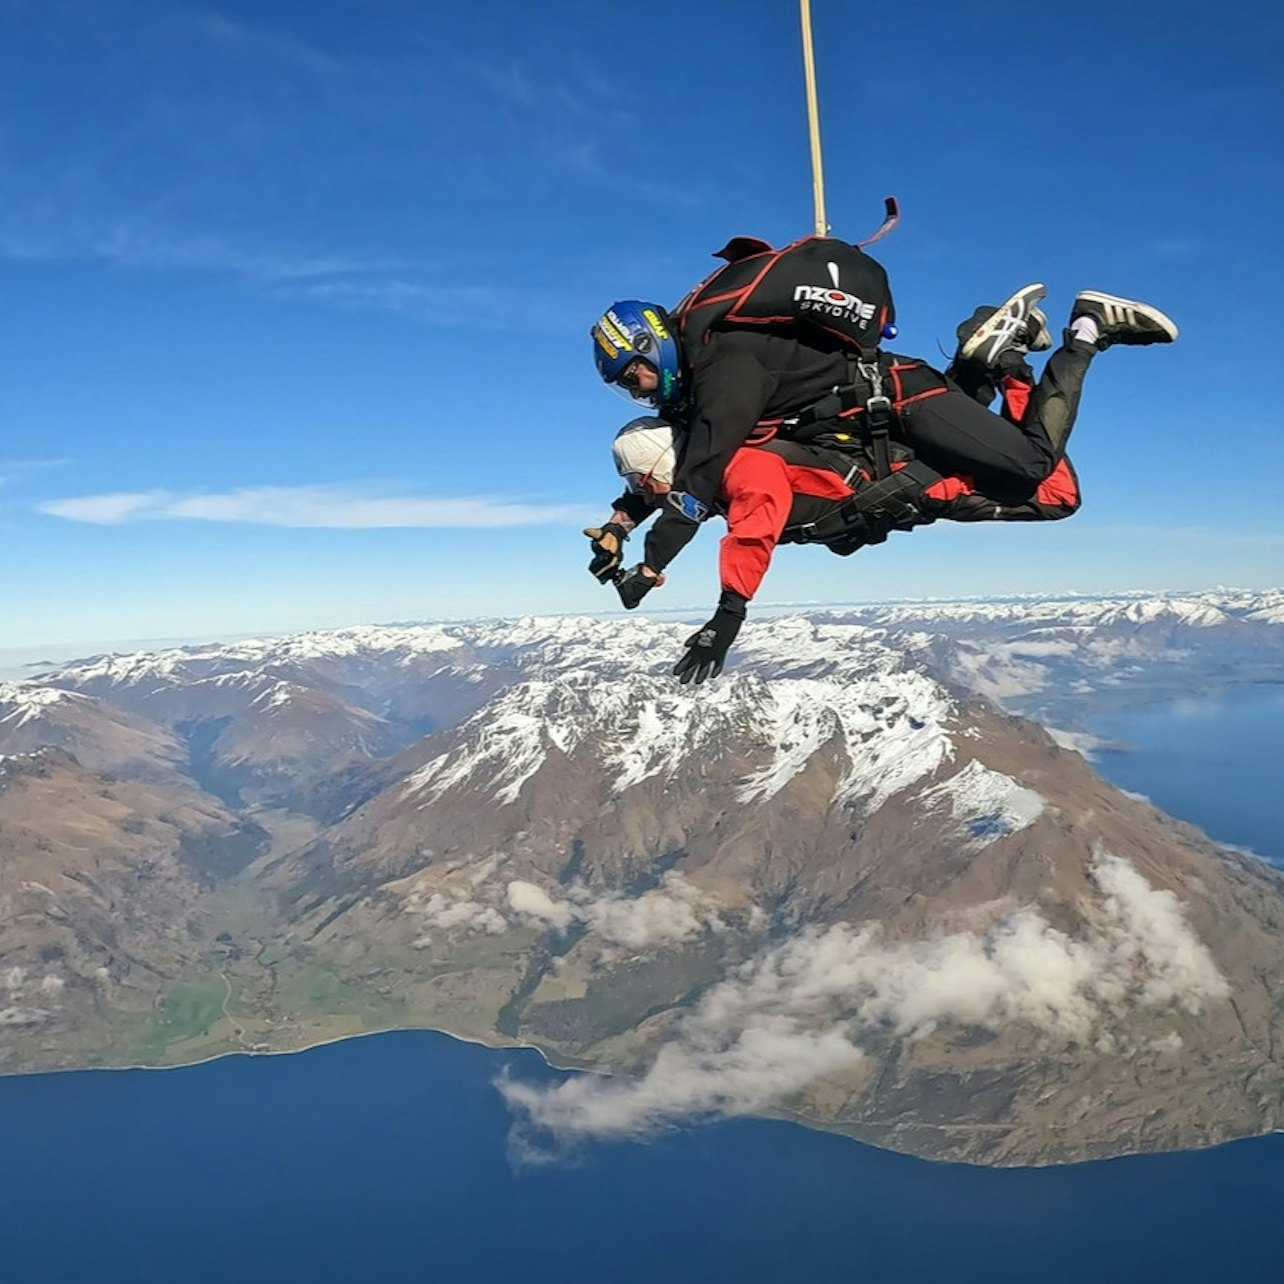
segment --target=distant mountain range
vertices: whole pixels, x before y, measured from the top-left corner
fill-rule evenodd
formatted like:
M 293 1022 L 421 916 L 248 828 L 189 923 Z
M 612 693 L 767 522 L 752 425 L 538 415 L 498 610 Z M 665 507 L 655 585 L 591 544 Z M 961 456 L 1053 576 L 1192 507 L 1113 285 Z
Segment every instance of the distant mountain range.
M 505 1086 L 527 1143 L 643 1131 L 692 1114 L 772 1112 L 918 1154 L 988 1163 L 1045 1163 L 1200 1144 L 1271 1130 L 1284 1123 L 1284 877 L 1107 786 L 1065 742 L 1091 709 L 1234 681 L 1284 681 L 1284 592 L 845 608 L 754 621 L 743 632 L 734 667 L 709 688 L 680 689 L 666 673 L 690 626 L 636 619 L 551 619 L 351 630 L 84 660 L 0 689 L 0 1069 L 188 1060 L 240 1048 L 287 1048 L 366 1029 L 425 1024 L 494 1043 L 534 1043 L 561 1064 L 627 1070 L 555 1087 Z M 1056 738 L 1018 712 L 1054 723 Z

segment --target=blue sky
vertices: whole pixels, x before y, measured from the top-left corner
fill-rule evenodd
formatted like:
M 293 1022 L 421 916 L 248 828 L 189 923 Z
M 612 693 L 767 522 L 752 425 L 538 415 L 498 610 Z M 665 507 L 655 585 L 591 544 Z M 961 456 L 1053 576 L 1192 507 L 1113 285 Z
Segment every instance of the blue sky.
M 713 265 L 709 253 L 739 231 L 783 242 L 809 231 L 813 217 L 795 0 L 658 0 L 637 10 L 564 0 L 467 6 L 378 0 L 0 0 L 0 648 L 123 638 L 227 634 L 445 616 L 608 610 L 615 599 L 587 576 L 580 526 L 617 493 L 607 444 L 630 409 L 595 379 L 586 328 L 614 297 L 677 298 Z M 816 550 L 782 550 L 762 602 L 922 595 L 1278 584 L 1284 580 L 1281 412 L 1270 388 L 1281 342 L 1279 200 L 1284 184 L 1284 9 L 1233 0 L 1217 14 L 1186 0 L 1035 6 L 1004 0 L 883 4 L 814 0 L 829 213 L 835 232 L 859 240 L 878 223 L 885 193 L 901 198 L 903 224 L 876 250 L 891 272 L 902 330 L 896 349 L 936 360 L 970 307 L 1042 278 L 1057 323 L 1081 286 L 1146 298 L 1176 317 L 1184 333 L 1174 348 L 1108 351 L 1094 365 L 1072 449 L 1087 499 L 1075 520 L 1046 527 L 932 527 L 842 562 Z M 712 602 L 717 529 L 708 530 L 677 566 L 655 607 Z

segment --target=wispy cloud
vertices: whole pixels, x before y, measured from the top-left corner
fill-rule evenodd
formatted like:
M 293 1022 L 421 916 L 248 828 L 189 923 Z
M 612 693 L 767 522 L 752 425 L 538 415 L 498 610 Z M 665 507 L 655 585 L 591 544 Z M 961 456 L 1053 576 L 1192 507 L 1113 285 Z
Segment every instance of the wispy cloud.
M 13 483 L 33 473 L 66 466 L 73 461 L 66 459 L 8 459 L 0 458 L 0 486 Z
M 291 30 L 227 16 L 212 6 L 174 1 L 159 9 L 143 0 L 106 0 L 91 6 L 48 0 L 33 23 L 49 37 L 89 43 L 124 30 L 132 35 L 131 54 L 115 75 L 132 80 L 129 109 L 71 133 L 35 102 L 0 134 L 0 257 L 29 262 L 76 260 L 103 263 L 136 271 L 201 272 L 230 276 L 276 291 L 303 283 L 407 276 L 456 269 L 450 260 L 381 252 L 373 230 L 346 244 L 284 222 L 274 202 L 297 176 L 328 172 L 326 166 L 305 164 L 316 138 L 298 123 L 320 112 L 327 120 L 340 117 L 345 94 L 360 99 L 361 87 L 340 81 L 347 64 Z M 177 66 L 196 58 L 207 93 L 162 93 L 158 65 Z M 302 95 L 293 114 L 276 100 L 286 81 Z
M 427 324 L 511 329 L 514 317 L 523 317 L 523 325 L 533 330 L 564 329 L 567 323 L 559 306 L 549 304 L 550 295 L 490 284 L 453 285 L 402 276 L 320 276 L 308 280 L 300 274 L 295 280 L 278 279 L 278 294 L 318 301 L 352 309 L 392 312 Z M 576 320 L 589 309 L 582 307 L 572 313 Z
M 195 33 L 231 54 L 267 60 L 299 70 L 319 75 L 328 75 L 341 71 L 344 65 L 341 60 L 297 36 L 235 20 L 206 7 L 187 6 L 185 12 L 186 19 Z M 176 7 L 178 14 L 185 10 Z
M 304 528 L 359 529 L 424 528 L 497 528 L 585 520 L 585 511 L 569 505 L 540 505 L 487 496 L 442 498 L 379 495 L 344 486 L 248 487 L 227 492 L 182 495 L 162 490 L 110 493 L 50 500 L 38 505 L 38 512 L 80 523 L 115 525 L 143 521 L 184 520 Z
M 292 291 L 310 291 L 321 297 L 329 287 L 339 296 L 345 287 L 362 289 L 353 279 L 383 274 L 431 271 L 442 265 L 417 260 L 356 254 L 302 254 L 254 244 L 216 233 L 178 229 L 153 220 L 147 213 L 87 220 L 45 216 L 39 205 L 10 210 L 0 222 L 0 257 L 30 262 L 77 258 L 95 260 L 126 268 L 146 270 L 210 272 L 238 277 L 250 282 Z
M 702 204 L 705 196 L 688 188 L 642 176 L 619 164 L 618 156 L 621 140 L 646 136 L 646 123 L 636 110 L 623 105 L 619 91 L 589 67 L 553 76 L 530 60 L 515 57 L 496 63 L 471 62 L 463 70 L 486 89 L 495 103 L 512 115 L 531 157 L 537 157 L 541 165 L 593 181 L 609 191 L 613 201 L 625 196 L 669 206 L 695 207 Z

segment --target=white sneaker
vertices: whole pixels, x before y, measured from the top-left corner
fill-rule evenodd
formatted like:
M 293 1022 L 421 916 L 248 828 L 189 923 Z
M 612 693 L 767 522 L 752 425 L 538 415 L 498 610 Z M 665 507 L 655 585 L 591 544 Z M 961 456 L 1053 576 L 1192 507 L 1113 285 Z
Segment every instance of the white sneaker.
M 979 308 L 970 321 L 959 327 L 959 359 L 967 361 L 975 361 L 987 366 L 993 366 L 1002 352 L 1010 348 L 1039 351 L 1048 348 L 1051 342 L 1044 314 L 1034 306 L 1047 293 L 1043 283 L 1032 283 L 1017 291 L 996 309 Z

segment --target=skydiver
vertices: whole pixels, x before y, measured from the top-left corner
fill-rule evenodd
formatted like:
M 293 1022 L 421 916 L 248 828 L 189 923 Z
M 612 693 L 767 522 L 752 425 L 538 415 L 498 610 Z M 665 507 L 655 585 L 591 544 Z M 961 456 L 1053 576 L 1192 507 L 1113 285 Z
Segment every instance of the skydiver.
M 657 305 L 632 301 L 615 305 L 592 327 L 595 359 L 600 377 L 683 426 L 673 484 L 646 539 L 645 558 L 631 584 L 636 606 L 713 511 L 730 458 L 766 422 L 778 436 L 800 436 L 790 426 L 841 386 L 852 385 L 852 355 L 841 345 L 768 326 L 703 328 L 696 341 Z M 970 476 L 982 491 L 1032 490 L 1056 471 L 1075 415 L 1082 379 L 1093 356 L 1111 346 L 1173 342 L 1177 325 L 1151 305 L 1087 290 L 1076 297 L 1053 378 L 1041 380 L 1024 415 L 1016 422 L 991 413 L 970 391 L 916 359 L 883 352 L 875 332 L 861 366 L 865 399 L 853 413 L 868 415 L 884 385 L 894 393 L 892 435 L 940 473 Z M 1044 287 L 1034 284 L 1020 290 L 995 311 L 979 310 L 966 326 L 952 373 L 959 380 L 979 357 L 1000 370 L 1009 335 L 1024 335 Z M 891 311 L 889 294 L 872 325 Z
M 722 595 L 717 613 L 690 640 L 674 671 L 683 683 L 717 676 L 778 542 L 819 542 L 844 555 L 885 538 L 889 529 L 907 529 L 939 519 L 1031 521 L 1061 520 L 1077 511 L 1080 501 L 1077 479 L 1064 451 L 1076 416 L 1082 381 L 1101 336 L 1073 322 L 1037 384 L 1025 354 L 1051 347 L 1045 316 L 1034 304 L 1042 288 L 1030 285 L 997 308 L 980 308 L 958 328 L 959 349 L 947 372 L 953 387 L 985 406 L 999 389 L 1003 396 L 1001 423 L 1010 428 L 1039 416 L 1056 450 L 1057 462 L 1045 478 L 1020 482 L 978 479 L 957 469 L 943 474 L 924 467 L 905 446 L 895 447 L 891 473 L 905 484 L 877 486 L 867 445 L 847 433 L 821 432 L 809 444 L 781 439 L 735 450 L 723 474 L 714 508 L 726 516 L 729 528 L 721 548 Z M 607 523 L 584 532 L 593 542 L 592 573 L 603 582 L 615 582 L 624 606 L 632 610 L 662 578 L 651 573 L 649 536 L 646 563 L 622 571 L 623 541 L 631 529 L 664 505 L 678 475 L 681 437 L 662 419 L 640 419 L 619 432 L 612 452 L 628 486 Z

